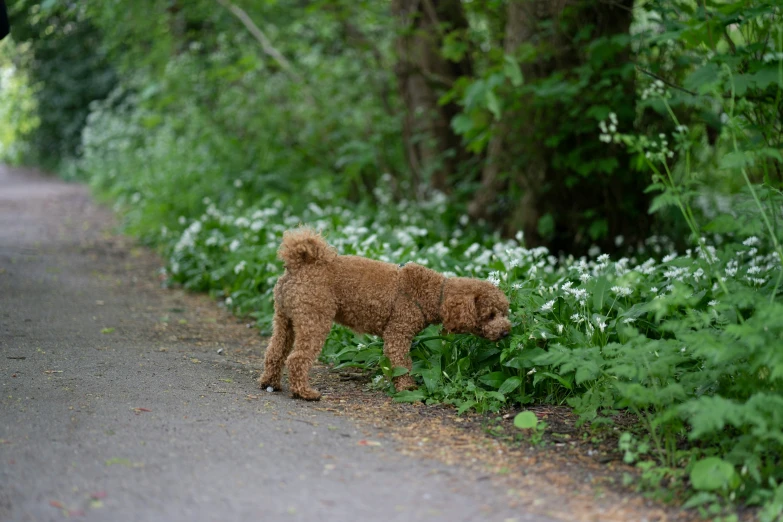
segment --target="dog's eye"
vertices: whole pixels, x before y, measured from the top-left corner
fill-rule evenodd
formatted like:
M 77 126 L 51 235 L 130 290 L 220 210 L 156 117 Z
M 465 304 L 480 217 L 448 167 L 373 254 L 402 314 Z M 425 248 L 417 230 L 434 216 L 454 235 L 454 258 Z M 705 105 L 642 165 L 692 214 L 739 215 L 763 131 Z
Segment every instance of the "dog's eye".
M 493 320 L 496 316 L 496 312 L 492 312 L 489 316 L 489 320 Z

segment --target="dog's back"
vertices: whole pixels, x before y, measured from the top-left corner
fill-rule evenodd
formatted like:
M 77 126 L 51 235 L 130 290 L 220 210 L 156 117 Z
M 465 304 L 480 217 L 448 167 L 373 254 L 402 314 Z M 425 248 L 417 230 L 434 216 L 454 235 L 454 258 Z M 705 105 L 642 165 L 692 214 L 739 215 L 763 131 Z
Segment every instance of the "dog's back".
M 302 228 L 286 232 L 278 252 L 279 257 L 284 261 L 286 272 L 279 282 L 276 291 L 277 299 L 284 309 L 291 307 L 300 308 L 303 302 L 311 302 L 320 309 L 335 309 L 333 320 L 358 332 L 380 335 L 387 321 L 397 293 L 397 282 L 399 275 L 399 266 L 362 257 L 339 255 L 319 234 L 309 229 Z

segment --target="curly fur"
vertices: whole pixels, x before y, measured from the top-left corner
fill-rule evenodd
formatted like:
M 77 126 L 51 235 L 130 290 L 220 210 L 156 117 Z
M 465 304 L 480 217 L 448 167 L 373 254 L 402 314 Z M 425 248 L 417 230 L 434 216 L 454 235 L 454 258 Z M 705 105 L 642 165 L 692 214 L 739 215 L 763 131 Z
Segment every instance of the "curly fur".
M 285 232 L 278 254 L 287 269 L 275 286 L 273 332 L 265 357 L 264 372 L 258 380 L 259 387 L 280 390 L 284 364 L 288 367 L 290 387 L 293 397 L 311 400 L 320 399 L 320 393 L 309 386 L 309 372 L 335 321 L 360 333 L 379 335 L 384 339 L 384 352 L 395 367 L 412 368 L 408 354 L 413 337 L 429 324 L 441 323 L 448 332 L 472 333 L 495 341 L 509 334 L 511 325 L 508 319 L 508 301 L 503 293 L 489 282 L 467 278 L 448 278 L 432 270 L 413 263 L 400 266 L 355 256 L 339 256 L 318 233 L 305 227 Z M 416 387 L 412 377 L 406 374 L 395 378 L 395 386 L 399 390 Z

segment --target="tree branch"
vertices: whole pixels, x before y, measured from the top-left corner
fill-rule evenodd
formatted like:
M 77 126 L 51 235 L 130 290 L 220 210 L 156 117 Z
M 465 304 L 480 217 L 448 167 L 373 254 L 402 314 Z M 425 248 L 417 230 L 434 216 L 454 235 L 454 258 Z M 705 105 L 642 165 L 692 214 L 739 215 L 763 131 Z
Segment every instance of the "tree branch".
M 253 21 L 245 11 L 227 0 L 216 0 L 232 13 L 235 17 L 239 19 L 248 30 L 261 45 L 263 52 L 268 55 L 277 62 L 279 66 L 283 69 L 296 80 L 306 84 L 305 79 L 295 71 L 288 60 L 274 47 L 269 39 L 265 34 Z

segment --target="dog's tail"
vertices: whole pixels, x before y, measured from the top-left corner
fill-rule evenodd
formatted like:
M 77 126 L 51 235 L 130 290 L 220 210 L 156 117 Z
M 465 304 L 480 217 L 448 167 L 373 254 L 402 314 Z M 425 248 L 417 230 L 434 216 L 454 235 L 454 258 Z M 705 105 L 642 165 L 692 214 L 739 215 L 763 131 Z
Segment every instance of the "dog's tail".
M 284 233 L 282 242 L 278 252 L 278 257 L 283 260 L 286 268 L 290 270 L 295 270 L 305 265 L 314 264 L 321 262 L 329 262 L 336 258 L 337 254 L 335 250 L 328 244 L 320 234 L 309 228 L 297 228 L 299 229 L 289 230 Z

